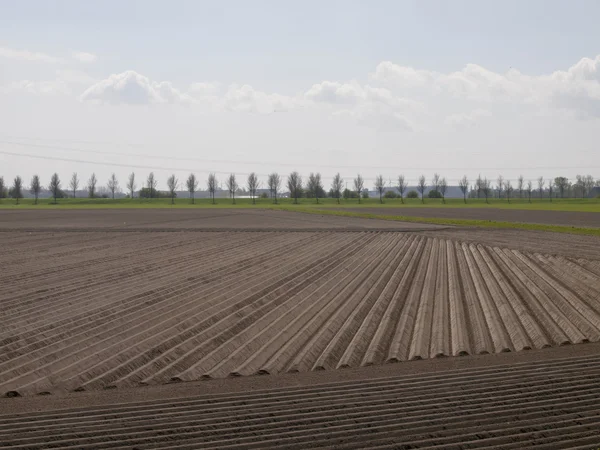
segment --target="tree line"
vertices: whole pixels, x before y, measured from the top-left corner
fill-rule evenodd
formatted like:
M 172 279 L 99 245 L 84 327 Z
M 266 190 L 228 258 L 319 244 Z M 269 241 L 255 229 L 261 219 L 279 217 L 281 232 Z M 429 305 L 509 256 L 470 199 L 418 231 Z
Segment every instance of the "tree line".
M 457 183 L 466 204 L 468 198 L 483 198 L 488 202 L 490 198 L 505 199 L 509 202 L 516 197 L 525 198 L 531 203 L 532 197 L 547 198 L 586 197 L 594 187 L 600 187 L 600 179 L 595 180 L 591 175 L 577 175 L 573 183 L 567 177 L 558 177 L 549 180 L 539 177 L 535 183 L 519 175 L 515 185 L 501 175 L 493 182 L 487 178 L 479 175 L 472 185 L 465 174 Z M 301 197 L 315 199 L 317 204 L 323 197 L 335 198 L 339 204 L 341 198 L 356 198 L 360 204 L 362 198 L 369 198 L 363 177 L 359 174 L 350 181 L 352 189 L 344 188 L 345 182 L 339 173 L 334 176 L 327 192 L 320 173 L 312 173 L 304 180 L 298 172 L 293 171 L 285 179 L 275 171 L 268 175 L 266 184 L 270 199 L 277 203 L 285 188 L 296 204 Z M 410 190 L 405 175 L 399 175 L 394 183 L 385 180 L 382 174 L 376 176 L 374 186 L 382 204 L 384 198 L 399 198 L 402 203 L 405 198 L 420 198 L 424 203 L 425 192 L 429 190 L 428 197 L 445 199 L 449 186 L 446 178 L 435 173 L 429 182 L 423 174 L 418 178 L 416 190 Z M 170 198 L 173 204 L 180 186 L 186 189 L 193 204 L 201 181 L 192 172 L 182 185 L 173 173 L 167 180 L 167 191 L 158 191 L 158 181 L 153 172 L 148 175 L 138 190 L 138 180 L 133 172 L 128 176 L 125 186 L 128 198 L 135 198 L 136 192 L 140 198 Z M 80 187 L 84 187 L 88 198 L 96 198 L 100 196 L 115 198 L 116 194 L 121 192 L 119 181 L 114 173 L 110 177 L 106 183 L 105 193 L 100 194 L 101 188 L 94 172 L 84 185 L 76 172 L 72 174 L 65 192 L 62 187 L 62 182 L 58 174 L 54 173 L 47 188 L 55 202 L 60 198 L 71 196 L 75 199 Z M 247 189 L 254 204 L 261 184 L 255 172 L 247 176 L 244 187 L 240 185 L 234 172 L 225 178 L 225 185 L 233 204 L 240 189 Z M 0 198 L 14 198 L 18 205 L 26 189 L 21 176 L 16 176 L 11 187 L 6 186 L 4 178 L 0 176 Z M 221 189 L 215 173 L 210 173 L 206 182 L 206 190 L 214 205 L 216 192 Z M 28 190 L 33 196 L 36 204 L 43 188 L 39 175 L 33 175 Z

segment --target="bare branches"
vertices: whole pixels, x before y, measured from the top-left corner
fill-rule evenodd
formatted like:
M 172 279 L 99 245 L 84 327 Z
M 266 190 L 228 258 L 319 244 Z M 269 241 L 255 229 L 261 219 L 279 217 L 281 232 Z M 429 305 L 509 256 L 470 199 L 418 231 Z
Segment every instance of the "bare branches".
M 195 175 L 195 174 L 191 173 L 187 179 L 186 182 L 186 187 L 190 195 L 191 200 L 192 198 L 192 203 L 195 203 L 195 193 L 198 187 L 199 183 L 199 181 Z
M 226 180 L 226 185 L 228 189 L 230 197 L 232 200 L 233 204 L 235 204 L 235 194 L 237 191 L 239 186 L 238 185 L 235 174 L 232 173 Z
M 504 185 L 504 179 L 502 175 L 499 175 L 497 179 L 497 184 L 498 198 L 500 199 L 501 197 Z
M 432 179 L 432 187 L 435 191 L 439 191 L 440 179 L 440 175 L 437 173 L 435 173 Z
M 153 172 L 151 172 L 148 176 L 147 180 L 147 184 L 148 194 L 152 200 L 153 196 L 154 197 L 158 183 Z
M 506 180 L 504 184 L 507 197 L 508 203 L 510 203 L 510 200 L 513 189 L 513 187 L 510 180 Z
M 73 198 L 76 198 L 76 192 L 79 187 L 79 183 L 80 183 L 78 176 L 78 175 L 75 171 L 72 175 L 69 185 L 69 189 L 71 190 L 73 194 Z
M 407 187 L 407 183 L 404 175 L 399 175 L 398 178 L 397 189 L 399 193 L 400 197 L 402 203 L 404 203 L 404 192 L 406 191 Z
M 424 175 L 421 175 L 419 178 L 417 188 L 421 195 L 422 204 L 423 202 L 424 204 L 424 193 L 426 189 L 427 185 L 426 184 L 426 179 Z
M 332 192 L 336 199 L 338 204 L 340 203 L 340 198 L 343 184 L 343 180 L 339 172 L 334 176 L 331 187 L 332 191 Z
M 379 194 L 380 199 L 380 203 L 383 203 L 383 194 L 385 190 L 385 181 L 382 175 L 381 174 L 376 177 L 375 184 L 375 188 Z
M 257 203 L 256 202 L 256 193 L 259 187 L 259 181 L 257 175 L 253 172 L 248 175 L 247 183 L 248 189 L 252 198 L 253 204 Z
M 543 177 L 539 177 L 537 181 L 538 182 L 538 186 L 540 198 L 541 201 L 543 197 L 543 190 L 545 183 L 545 181 Z
M 54 173 L 51 178 L 51 183 L 50 181 L 49 189 L 51 192 L 54 199 L 54 204 L 58 203 L 57 202 L 57 199 L 60 194 L 60 188 L 61 182 L 59 177 L 57 173 Z
M 41 184 L 40 179 L 38 175 L 34 175 L 31 181 L 30 192 L 30 193 L 34 195 L 35 203 L 36 205 L 38 202 L 38 200 L 41 189 Z
M 301 195 L 302 191 L 302 179 L 298 172 L 294 171 L 288 176 L 287 185 L 290 192 L 290 196 L 294 198 L 294 203 L 296 204 L 298 203 L 298 199 Z
M 486 178 L 484 178 L 482 182 L 482 191 L 484 195 L 486 203 L 489 203 L 488 199 L 491 192 L 491 182 Z
M 207 183 L 207 187 L 212 200 L 212 204 L 215 204 L 215 194 L 217 187 L 217 179 L 215 174 L 214 173 L 210 173 L 208 177 Z
M 465 174 L 462 179 L 459 182 L 459 187 L 463 194 L 463 198 L 465 205 L 466 203 L 466 197 L 468 190 L 469 186 L 469 182 L 467 177 Z
M 169 177 L 167 181 L 167 185 L 169 190 L 171 200 L 171 204 L 174 204 L 174 200 L 176 196 L 176 191 L 178 187 L 178 181 L 174 174 Z
M 519 197 L 522 198 L 522 195 L 524 187 L 524 178 L 521 174 L 518 179 L 517 189 L 519 190 Z
M 12 198 L 16 200 L 16 201 L 17 206 L 20 202 L 20 200 L 23 196 L 22 188 L 23 188 L 22 178 L 20 176 L 16 176 L 13 182 L 13 186 L 11 189 L 11 194 Z
M 275 204 L 277 204 L 278 193 L 280 192 L 281 186 L 282 181 L 280 175 L 274 172 L 275 173 L 271 173 L 268 177 L 268 187 Z
M 533 185 L 531 181 L 528 181 L 526 187 L 526 191 L 527 189 L 529 203 L 531 203 L 531 197 L 532 193 Z
M 96 194 L 97 179 L 95 173 L 93 173 L 88 181 L 88 187 L 87 185 L 88 194 L 89 198 L 94 198 Z
M 115 173 L 113 173 L 109 179 L 107 185 L 108 188 L 112 195 L 112 199 L 114 200 L 115 196 L 115 191 L 117 191 L 119 184 Z
M 447 181 L 445 177 L 444 177 L 440 180 L 439 185 L 439 192 L 441 193 L 442 197 L 442 202 L 445 203 L 445 196 L 447 191 L 448 185 Z
M 129 176 L 128 179 L 127 186 L 126 186 L 130 194 L 131 200 L 132 198 L 133 200 L 136 187 L 135 174 L 133 171 Z
M 316 199 L 317 205 L 319 202 L 319 198 L 325 196 L 325 194 L 321 179 L 321 174 L 317 173 L 315 174 L 311 172 L 308 179 L 306 189 L 307 197 L 312 197 Z
M 364 187 L 364 181 L 363 177 L 359 174 L 357 174 L 357 176 L 354 180 L 354 187 L 358 195 L 358 199 L 360 205 L 361 202 L 361 198 Z

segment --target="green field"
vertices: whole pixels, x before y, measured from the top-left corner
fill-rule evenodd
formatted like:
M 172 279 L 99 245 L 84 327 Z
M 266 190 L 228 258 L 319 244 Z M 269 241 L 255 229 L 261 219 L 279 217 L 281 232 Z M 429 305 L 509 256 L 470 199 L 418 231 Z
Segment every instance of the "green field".
M 399 208 L 420 208 L 424 207 L 455 208 L 486 208 L 532 210 L 593 212 L 600 212 L 600 199 L 555 199 L 551 202 L 547 199 L 532 199 L 531 204 L 525 199 L 511 200 L 510 204 L 504 199 L 490 199 L 488 204 L 484 199 L 469 199 L 466 204 L 460 199 L 448 199 L 445 204 L 439 199 L 425 199 L 425 204 L 416 199 L 406 199 L 404 204 L 398 199 L 386 199 L 382 205 L 376 198 L 362 199 L 360 205 L 357 199 L 341 200 L 339 206 L 336 199 L 320 199 L 318 205 L 314 199 L 300 199 L 296 206 L 292 199 L 278 199 L 278 205 L 291 208 L 345 207 L 364 207 L 367 213 L 369 207 Z M 188 198 L 178 198 L 172 206 L 170 199 L 106 199 L 70 198 L 68 199 L 59 199 L 56 205 L 52 199 L 40 199 L 36 206 L 33 199 L 21 199 L 19 206 L 14 199 L 0 199 L 0 209 L 13 208 L 27 209 L 32 208 L 46 209 L 81 208 L 182 208 L 229 208 L 276 207 L 270 199 L 257 199 L 254 206 L 251 199 L 236 199 L 235 206 L 229 198 L 218 198 L 214 206 L 210 199 L 197 199 L 193 205 Z

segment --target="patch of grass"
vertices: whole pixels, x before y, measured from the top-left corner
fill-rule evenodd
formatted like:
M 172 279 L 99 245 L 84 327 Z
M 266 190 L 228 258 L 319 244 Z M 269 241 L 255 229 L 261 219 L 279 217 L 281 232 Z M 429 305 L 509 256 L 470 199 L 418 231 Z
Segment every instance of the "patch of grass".
M 339 205 L 336 199 L 320 199 L 319 204 L 313 199 L 300 199 L 298 205 L 294 204 L 292 199 L 279 198 L 279 205 L 274 205 L 270 199 L 257 199 L 255 205 L 247 198 L 237 199 L 234 206 L 229 198 L 218 198 L 215 205 L 207 198 L 196 199 L 194 205 L 189 198 L 178 198 L 172 206 L 170 199 L 109 199 L 69 198 L 59 199 L 55 205 L 52 199 L 40 199 L 37 206 L 32 199 L 22 199 L 20 206 L 12 199 L 0 199 L 0 209 L 70 209 L 74 208 L 89 209 L 114 208 L 224 208 L 283 207 L 307 209 L 318 209 L 322 207 L 333 208 L 364 208 L 366 213 L 371 208 L 482 208 L 561 211 L 600 212 L 600 199 L 555 199 L 551 202 L 547 199 L 542 200 L 534 199 L 531 204 L 525 199 L 514 199 L 509 204 L 506 200 L 490 199 L 488 204 L 484 199 L 471 199 L 465 204 L 462 199 L 447 199 L 445 204 L 439 199 L 426 199 L 424 204 L 418 199 L 405 199 L 404 204 L 398 199 L 385 199 L 382 205 L 378 198 L 362 199 L 360 205 L 357 199 L 341 200 Z
M 275 209 L 313 214 L 360 218 L 375 219 L 419 223 L 423 223 L 484 228 L 515 229 L 552 232 L 581 235 L 597 236 L 600 237 L 600 228 L 573 227 L 557 225 L 531 224 L 527 223 L 484 220 L 461 219 L 429 218 L 412 217 L 396 215 L 376 214 L 365 212 L 354 212 L 330 209 L 326 210 L 314 208 L 289 207 L 281 206 Z

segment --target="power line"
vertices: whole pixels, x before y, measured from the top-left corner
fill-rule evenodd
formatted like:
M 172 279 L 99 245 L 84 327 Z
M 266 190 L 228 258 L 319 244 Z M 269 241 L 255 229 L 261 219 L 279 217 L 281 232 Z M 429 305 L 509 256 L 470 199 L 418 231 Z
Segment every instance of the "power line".
M 185 158 L 173 156 L 156 156 L 143 153 L 128 153 L 107 151 L 91 150 L 43 144 L 31 144 L 12 141 L 6 141 L 0 140 L 0 144 L 15 145 L 27 147 L 47 148 L 51 149 L 85 153 L 136 157 L 140 157 L 154 159 L 166 159 L 180 161 L 193 161 L 217 164 L 240 164 L 261 165 L 270 164 L 274 166 L 298 167 L 299 166 L 309 167 L 313 165 L 298 163 L 287 163 L 252 161 L 215 160 L 195 158 Z M 589 169 L 600 169 L 600 166 L 547 166 L 525 167 L 479 167 L 475 168 L 455 167 L 409 167 L 373 166 L 357 166 L 331 165 L 319 164 L 319 167 L 337 169 L 356 169 L 360 170 L 371 169 L 375 170 L 379 169 L 399 171 L 453 171 L 491 171 L 514 170 L 520 171 L 525 170 L 566 170 Z M 188 170 L 186 169 L 165 169 L 168 170 Z M 61 159 L 64 161 L 72 161 L 68 159 Z M 84 161 L 72 160 L 74 162 L 82 162 Z M 142 169 L 148 167 L 138 166 Z M 218 173 L 230 173 L 228 172 L 215 172 Z M 38 157 L 33 155 L 28 155 L 31 157 Z M 88 161 L 85 163 L 94 163 Z M 160 170 L 160 167 L 155 170 Z
M 185 172 L 195 171 L 202 173 L 207 173 L 211 172 L 222 175 L 229 175 L 231 171 L 214 171 L 203 169 L 194 168 L 186 167 L 188 168 L 175 167 L 157 166 L 134 164 L 130 164 L 110 162 L 102 162 L 52 156 L 10 152 L 2 150 L 0 150 L 0 154 L 18 157 L 24 157 L 38 159 L 75 163 L 114 167 L 120 167 L 130 169 L 141 169 L 162 171 Z M 236 175 L 249 175 L 251 172 L 239 172 L 235 171 Z M 257 176 L 268 178 L 268 174 L 256 173 Z M 362 178 L 366 181 L 374 182 L 376 178 Z M 458 183 L 460 179 L 446 179 L 450 182 L 454 182 Z M 505 181 L 518 181 L 515 179 L 510 179 L 506 178 Z M 327 181 L 334 177 L 323 177 Z M 537 176 L 527 178 L 536 179 Z M 345 178 L 352 179 L 352 177 L 342 177 Z M 395 186 L 387 185 L 391 188 Z M 466 169 L 470 171 L 475 169 Z M 550 179 L 553 177 L 544 177 Z

